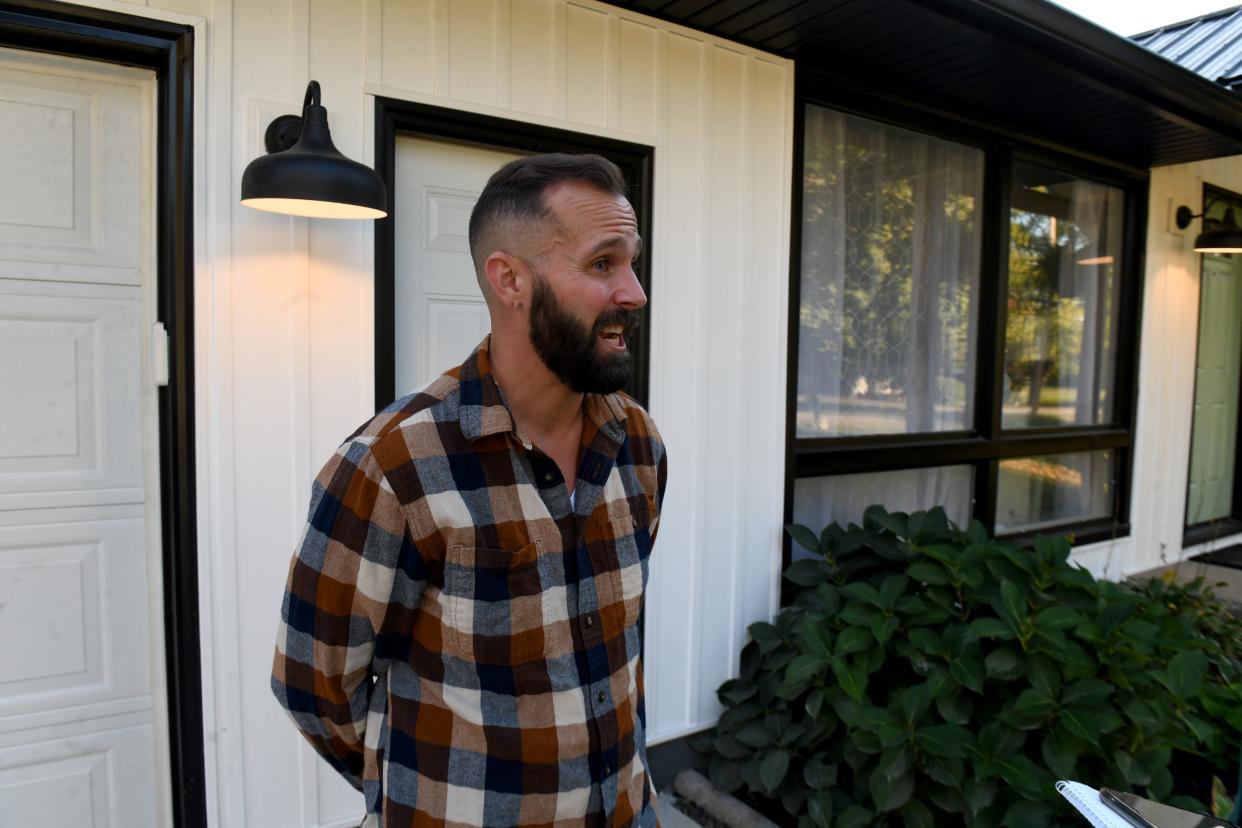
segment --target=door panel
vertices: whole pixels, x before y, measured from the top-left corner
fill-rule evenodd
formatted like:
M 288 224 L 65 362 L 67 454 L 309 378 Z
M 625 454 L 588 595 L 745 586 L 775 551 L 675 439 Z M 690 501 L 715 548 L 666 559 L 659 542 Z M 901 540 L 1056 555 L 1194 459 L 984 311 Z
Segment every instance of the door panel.
M 154 715 L 163 670 L 156 392 L 145 369 L 155 299 L 152 216 L 155 78 L 150 71 L 0 48 L 0 262 L 0 499 L 0 826 L 111 826 L 135 828 L 167 824 L 167 804 L 156 804 L 168 789 L 168 752 L 164 726 Z
M 395 348 L 396 391 L 398 398 L 425 385 L 447 369 L 460 364 L 490 329 L 490 319 L 475 277 L 468 242 L 468 220 L 473 206 L 491 174 L 521 154 L 399 135 L 396 142 Z
M 134 82 L 137 70 L 0 49 L 0 176 L 6 185 L 0 193 L 0 259 L 7 264 L 0 275 L 55 280 L 140 284 L 144 233 L 149 221 L 149 200 L 142 187 L 150 180 L 142 160 L 151 150 L 150 138 L 142 129 L 141 112 L 148 96 L 143 83 Z
M 143 500 L 143 426 L 141 414 L 140 357 L 142 310 L 138 287 L 28 281 L 0 278 L 0 387 L 23 390 L 0 414 L 0 508 L 42 508 L 52 506 L 134 502 Z
M 1192 433 L 1191 463 L 1186 524 L 1194 525 L 1229 516 L 1232 507 L 1234 468 L 1238 421 L 1239 383 L 1242 351 L 1242 258 L 1206 254 L 1202 258 L 1199 338 Z

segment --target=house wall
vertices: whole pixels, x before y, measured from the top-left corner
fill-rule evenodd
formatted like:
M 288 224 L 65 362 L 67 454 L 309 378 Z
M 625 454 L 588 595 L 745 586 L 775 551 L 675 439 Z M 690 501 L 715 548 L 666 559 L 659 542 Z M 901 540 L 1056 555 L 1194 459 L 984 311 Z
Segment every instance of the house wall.
M 1196 212 L 1202 212 L 1204 183 L 1242 193 L 1242 155 L 1152 169 L 1151 176 L 1143 310 L 1131 539 L 1123 556 L 1122 576 L 1183 560 L 1206 549 L 1204 545 L 1182 548 L 1193 410 L 1199 307 L 1200 255 L 1193 251 L 1193 239 L 1202 227 L 1198 219 L 1185 230 L 1178 230 L 1172 218 L 1178 205 L 1188 205 Z M 1238 542 L 1242 537 L 1216 539 L 1216 547 Z
M 202 639 L 210 824 L 224 826 L 355 826 L 361 800 L 305 748 L 268 690 L 268 674 L 286 568 L 303 523 L 311 478 L 340 441 L 373 412 L 372 224 L 286 218 L 242 208 L 237 202 L 241 171 L 262 152 L 262 131 L 274 115 L 299 111 L 307 80 L 318 79 L 337 148 L 368 164 L 373 157 L 373 95 L 389 96 L 650 144 L 655 147 L 650 404 L 670 451 L 670 483 L 652 567 L 647 614 L 647 713 L 652 744 L 709 725 L 717 713 L 714 689 L 733 672 L 748 621 L 771 616 L 777 605 L 782 507 L 793 74 L 790 62 L 586 0 L 285 0 L 155 0 L 150 4 L 90 0 L 90 5 L 193 24 L 197 28 L 195 121 L 196 371 Z

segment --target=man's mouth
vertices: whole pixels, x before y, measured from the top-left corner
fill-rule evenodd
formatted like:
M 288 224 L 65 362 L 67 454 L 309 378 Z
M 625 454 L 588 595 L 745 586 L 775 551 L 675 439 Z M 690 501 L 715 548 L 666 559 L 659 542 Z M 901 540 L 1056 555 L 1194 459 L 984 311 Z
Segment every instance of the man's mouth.
M 624 327 L 620 325 L 604 327 L 599 334 L 599 338 L 603 340 L 607 346 L 615 350 L 625 350 L 626 346 L 624 331 Z

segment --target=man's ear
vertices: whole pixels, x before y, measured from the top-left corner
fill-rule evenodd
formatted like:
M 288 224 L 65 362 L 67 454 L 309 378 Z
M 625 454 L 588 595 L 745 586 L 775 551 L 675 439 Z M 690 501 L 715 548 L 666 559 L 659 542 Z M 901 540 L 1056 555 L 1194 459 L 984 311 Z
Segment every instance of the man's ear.
M 493 295 L 502 306 L 513 309 L 521 308 L 528 301 L 529 287 L 529 277 L 528 270 L 520 259 L 507 253 L 496 251 L 489 255 L 484 264 L 484 274 Z

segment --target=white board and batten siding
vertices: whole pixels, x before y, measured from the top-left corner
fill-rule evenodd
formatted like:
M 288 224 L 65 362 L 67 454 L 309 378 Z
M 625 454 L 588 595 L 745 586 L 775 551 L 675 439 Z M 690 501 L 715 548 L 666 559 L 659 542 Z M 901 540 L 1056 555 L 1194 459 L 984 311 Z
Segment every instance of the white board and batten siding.
M 1151 174 L 1146 257 L 1143 289 L 1138 421 L 1136 430 L 1130 539 L 1117 544 L 1115 578 L 1184 560 L 1209 548 L 1236 544 L 1242 537 L 1220 538 L 1210 544 L 1183 548 L 1194 402 L 1201 285 L 1201 256 L 1193 250 L 1193 239 L 1202 227 L 1198 218 L 1186 230 L 1178 230 L 1172 216 L 1179 205 L 1188 205 L 1196 214 L 1203 210 L 1203 187 L 1207 184 L 1242 193 L 1242 155 L 1152 169 Z M 1097 545 L 1096 556 L 1106 551 L 1106 545 Z
M 196 333 L 200 564 L 209 820 L 219 826 L 353 826 L 362 801 L 306 748 L 268 692 L 268 676 L 281 592 L 316 470 L 343 438 L 371 413 L 373 396 L 372 229 L 370 223 L 310 221 L 260 213 L 237 205 L 237 185 L 246 164 L 262 152 L 262 131 L 276 114 L 299 111 L 307 80 L 320 81 L 335 143 L 350 158 L 372 162 L 374 94 L 643 143 L 654 147 L 650 407 L 669 447 L 672 474 L 648 592 L 646 685 L 649 740 L 652 744 L 711 725 L 718 713 L 714 689 L 734 672 L 748 622 L 773 615 L 778 602 L 783 469 L 793 74 L 791 62 L 588 0 L 343 0 L 227 3 L 208 0 L 152 0 L 148 6 L 99 0 L 114 9 L 196 23 Z

